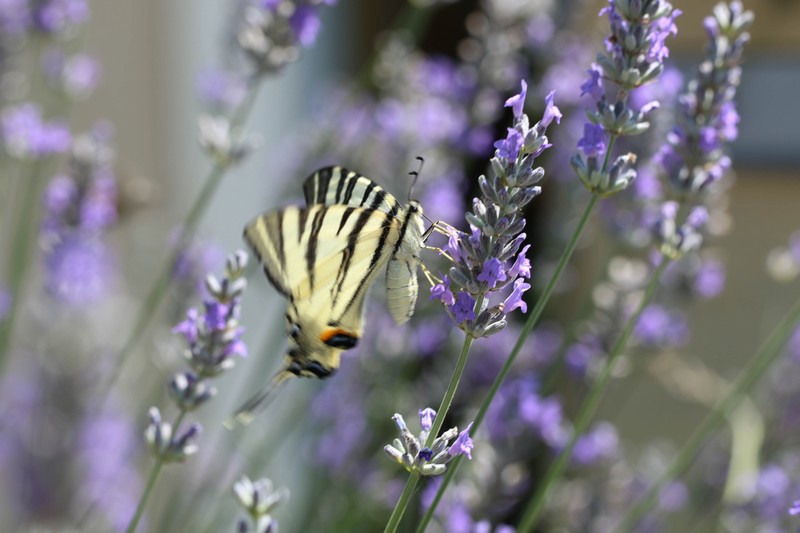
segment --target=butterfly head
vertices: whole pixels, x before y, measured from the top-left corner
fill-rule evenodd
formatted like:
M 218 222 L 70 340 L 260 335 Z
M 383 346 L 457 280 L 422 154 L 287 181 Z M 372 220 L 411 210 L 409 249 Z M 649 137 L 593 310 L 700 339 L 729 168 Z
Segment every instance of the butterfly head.
M 290 309 L 286 315 L 287 334 L 289 342 L 284 371 L 297 376 L 323 379 L 331 376 L 337 371 L 340 363 L 341 352 L 356 346 L 360 336 L 357 332 L 352 332 L 332 324 L 321 324 L 314 320 L 302 320 Z

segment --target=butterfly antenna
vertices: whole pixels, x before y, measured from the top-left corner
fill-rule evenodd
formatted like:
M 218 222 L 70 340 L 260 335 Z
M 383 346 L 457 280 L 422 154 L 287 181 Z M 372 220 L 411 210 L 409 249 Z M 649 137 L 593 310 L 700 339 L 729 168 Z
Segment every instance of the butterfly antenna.
M 408 198 L 409 203 L 412 199 L 413 190 L 422 171 L 424 163 L 424 158 L 421 156 L 417 156 L 416 159 L 419 163 L 418 169 L 415 171 L 410 171 L 409 175 L 413 176 L 413 180 L 409 189 Z
M 260 412 L 263 412 L 271 403 L 275 398 L 287 380 L 295 375 L 285 369 L 278 372 L 273 378 L 270 384 L 263 390 L 259 392 L 249 399 L 241 406 L 237 410 L 235 414 L 222 423 L 229 430 L 233 430 L 237 423 L 246 426 L 250 424 Z

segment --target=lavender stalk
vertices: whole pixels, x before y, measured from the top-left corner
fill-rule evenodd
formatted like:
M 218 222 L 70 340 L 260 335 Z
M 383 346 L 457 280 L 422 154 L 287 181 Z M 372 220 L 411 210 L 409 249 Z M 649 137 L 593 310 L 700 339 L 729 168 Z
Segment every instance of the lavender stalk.
M 205 308 L 202 314 L 196 309 L 189 309 L 186 320 L 176 326 L 173 331 L 184 336 L 188 346 L 185 354 L 191 369 L 175 374 L 169 385 L 169 395 L 179 410 L 172 424 L 163 422 L 159 410 L 152 406 L 149 412 L 150 422 L 145 432 L 145 438 L 155 459 L 135 512 L 125 531 L 131 533 L 135 531 L 156 481 L 164 465 L 173 462 L 183 462 L 198 450 L 196 440 L 201 430 L 200 424 L 193 424 L 187 429 L 181 431 L 181 423 L 187 414 L 204 404 L 216 395 L 216 390 L 208 381 L 234 366 L 233 356 L 245 357 L 247 353 L 246 347 L 241 339 L 244 329 L 238 323 L 241 296 L 247 285 L 244 273 L 248 255 L 240 251 L 228 258 L 225 274 L 220 280 L 210 274 L 206 281 L 206 287 L 211 297 L 205 301 Z

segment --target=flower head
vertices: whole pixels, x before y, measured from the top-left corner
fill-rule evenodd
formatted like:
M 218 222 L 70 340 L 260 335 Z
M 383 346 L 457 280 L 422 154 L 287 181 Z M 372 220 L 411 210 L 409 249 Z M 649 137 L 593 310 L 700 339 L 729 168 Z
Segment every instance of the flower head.
M 434 417 L 432 409 L 428 408 L 420 412 L 422 432 L 418 438 L 410 432 L 401 414 L 395 414 L 392 418 L 400 433 L 400 437 L 395 439 L 392 444 L 384 446 L 384 450 L 391 458 L 410 472 L 416 472 L 424 476 L 436 476 L 445 472 L 447 463 L 455 456 L 463 453 L 471 457 L 472 442 L 468 433 L 472 423 L 460 434 L 455 427 L 444 432 L 432 441 L 430 448 L 425 445 L 429 439 L 428 433 L 431 428 L 428 424 L 429 417 Z M 456 441 L 451 446 L 447 446 L 455 437 Z

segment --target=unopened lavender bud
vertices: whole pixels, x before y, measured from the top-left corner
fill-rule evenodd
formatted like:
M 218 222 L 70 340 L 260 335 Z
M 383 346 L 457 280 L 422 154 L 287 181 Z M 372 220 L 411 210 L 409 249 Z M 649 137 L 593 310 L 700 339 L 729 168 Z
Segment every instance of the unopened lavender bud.
M 482 218 L 470 212 L 465 213 L 465 218 L 469 224 L 479 229 L 479 230 L 484 231 L 486 227 L 486 224 Z M 485 209 L 484 214 L 485 216 Z
M 163 458 L 166 462 L 181 462 L 198 451 L 199 448 L 195 441 L 203 429 L 199 424 L 195 423 L 190 425 L 188 429 L 181 434 L 177 434 L 171 443 Z
M 521 187 L 530 187 L 542 180 L 544 178 L 545 172 L 542 167 L 538 167 L 533 169 L 528 173 L 518 173 L 516 177 L 517 177 L 517 182 L 516 186 Z
M 499 198 L 498 198 L 496 189 L 490 185 L 488 180 L 484 175 L 480 175 L 478 179 L 478 183 L 481 191 L 484 197 L 488 198 L 496 204 L 500 204 Z
M 484 203 L 478 198 L 473 198 L 473 211 L 475 215 L 482 218 L 486 216 L 486 207 Z
M 494 174 L 498 179 L 503 180 L 507 179 L 506 167 L 497 157 L 493 157 L 490 161 L 491 166 Z M 510 187 L 515 185 L 509 182 Z
M 222 296 L 224 296 L 223 287 L 220 281 L 217 277 L 212 274 L 208 274 L 205 279 L 205 286 L 209 294 L 214 297 L 218 299 Z
M 152 454 L 156 457 L 161 457 L 169 448 L 172 438 L 172 428 L 170 424 L 162 421 L 160 411 L 155 407 L 151 407 L 148 413 L 149 417 L 149 423 L 144 432 L 145 439 Z
M 239 277 L 243 274 L 248 262 L 248 254 L 242 250 L 238 250 L 233 254 L 229 255 L 226 261 L 226 269 L 228 276 L 234 278 Z
M 195 409 L 216 395 L 216 389 L 208 384 L 206 380 L 200 379 L 194 372 L 188 371 L 175 374 L 169 385 L 168 391 L 171 398 L 183 411 L 190 411 Z

